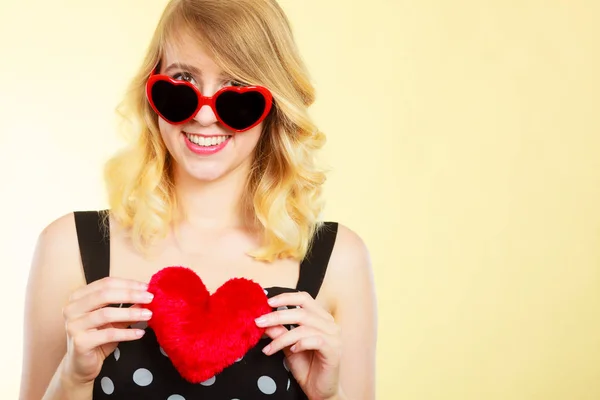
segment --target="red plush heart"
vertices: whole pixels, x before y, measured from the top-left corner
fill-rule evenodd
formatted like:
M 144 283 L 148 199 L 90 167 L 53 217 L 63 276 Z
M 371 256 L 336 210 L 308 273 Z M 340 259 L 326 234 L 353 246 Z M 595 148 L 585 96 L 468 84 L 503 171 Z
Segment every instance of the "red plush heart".
M 148 291 L 154 294 L 154 299 L 147 307 L 154 313 L 148 324 L 154 331 L 159 343 L 183 378 L 192 383 L 202 382 L 214 376 L 246 354 L 248 350 L 257 344 L 265 330 L 257 327 L 254 320 L 261 315 L 272 312 L 263 289 L 255 282 L 242 278 L 231 279 L 210 295 L 200 277 L 193 271 L 184 267 L 167 267 L 156 273 L 150 281 Z

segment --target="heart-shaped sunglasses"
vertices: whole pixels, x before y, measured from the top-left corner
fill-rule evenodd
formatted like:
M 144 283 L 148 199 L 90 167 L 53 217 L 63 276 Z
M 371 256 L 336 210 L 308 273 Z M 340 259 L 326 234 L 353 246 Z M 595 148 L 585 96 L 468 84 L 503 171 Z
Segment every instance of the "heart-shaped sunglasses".
M 227 128 L 236 132 L 242 132 L 253 128 L 265 119 L 272 107 L 272 93 L 263 86 L 249 86 L 243 87 L 231 86 L 223 87 L 212 96 L 208 97 L 202 95 L 197 87 L 188 81 L 176 80 L 167 75 L 157 74 L 153 71 L 146 84 L 146 96 L 153 110 L 165 120 L 172 124 L 182 124 L 192 120 L 204 105 L 210 106 L 220 123 Z

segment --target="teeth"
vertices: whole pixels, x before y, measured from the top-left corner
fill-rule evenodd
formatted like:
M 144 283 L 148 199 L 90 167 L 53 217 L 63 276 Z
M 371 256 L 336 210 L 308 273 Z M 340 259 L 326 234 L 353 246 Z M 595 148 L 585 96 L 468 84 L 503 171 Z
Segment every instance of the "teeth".
M 202 146 L 208 147 L 218 145 L 222 143 L 230 137 L 228 136 L 221 136 L 205 137 L 201 136 L 193 135 L 186 133 L 187 138 L 193 143 Z

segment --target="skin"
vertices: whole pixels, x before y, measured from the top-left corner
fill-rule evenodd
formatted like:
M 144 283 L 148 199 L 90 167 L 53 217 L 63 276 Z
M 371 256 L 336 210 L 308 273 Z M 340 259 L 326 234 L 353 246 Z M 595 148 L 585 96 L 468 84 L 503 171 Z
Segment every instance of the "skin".
M 268 264 L 253 260 L 245 253 L 258 245 L 258 236 L 244 225 L 237 203 L 250 167 L 252 154 L 261 134 L 262 124 L 246 132 L 235 134 L 225 149 L 212 156 L 197 156 L 187 149 L 182 131 L 211 135 L 233 134 L 219 124 L 211 109 L 205 106 L 190 123 L 176 126 L 160 120 L 161 135 L 175 162 L 176 193 L 187 216 L 184 222 L 173 226 L 168 236 L 156 245 L 155 258 L 145 258 L 135 250 L 117 221 L 111 220 L 111 276 L 86 286 L 82 270 L 73 215 L 67 214 L 50 223 L 41 233 L 35 250 L 26 294 L 24 352 L 20 400 L 91 399 L 93 381 L 100 371 L 103 361 L 121 341 L 138 340 L 143 331 L 125 328 L 131 323 L 150 319 L 143 305 L 151 301 L 146 284 L 154 273 L 166 265 L 186 265 L 200 275 L 211 293 L 231 277 L 244 277 L 254 280 L 264 287 L 275 286 L 295 287 L 299 272 L 299 261 L 285 259 Z M 271 299 L 271 306 L 301 306 L 266 314 L 256 321 L 273 340 L 263 351 L 267 354 L 284 351 L 290 369 L 310 399 L 375 399 L 376 304 L 371 263 L 368 251 L 360 236 L 341 224 L 323 285 L 316 300 L 305 293 L 286 293 Z M 211 95 L 225 84 L 236 84 L 223 77 L 219 68 L 204 51 L 191 41 L 186 41 L 186 48 L 171 48 L 165 56 L 164 69 L 175 61 L 195 66 L 203 74 L 190 76 L 204 95 Z M 135 303 L 131 310 L 104 307 L 112 303 Z M 288 332 L 282 324 L 295 324 L 299 327 Z M 171 70 L 170 75 L 183 71 Z

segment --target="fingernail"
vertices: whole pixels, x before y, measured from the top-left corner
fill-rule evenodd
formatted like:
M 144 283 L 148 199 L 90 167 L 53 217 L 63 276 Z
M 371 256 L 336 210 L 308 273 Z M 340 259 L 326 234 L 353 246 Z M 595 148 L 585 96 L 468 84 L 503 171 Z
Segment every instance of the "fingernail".
M 271 306 L 273 306 L 277 304 L 277 300 L 275 298 L 272 298 L 268 299 L 268 304 Z
M 271 348 L 271 347 L 270 343 L 269 345 L 265 346 L 262 351 L 263 351 L 264 354 L 268 354 Z
M 143 330 L 139 330 L 139 329 L 135 331 L 135 335 L 138 337 L 142 337 L 145 333 L 145 331 Z
M 295 346 L 297 345 L 293 345 L 290 349 L 290 351 L 295 352 L 297 347 Z
M 265 317 L 260 317 L 256 319 L 255 320 L 256 324 L 259 326 L 261 326 L 267 322 L 265 321 L 267 321 Z
M 144 298 L 148 301 L 152 301 L 152 300 L 154 296 L 152 293 L 146 293 L 144 296 Z
M 141 313 L 142 318 L 146 319 L 150 319 L 151 315 L 152 317 L 152 312 L 149 310 L 143 310 Z

